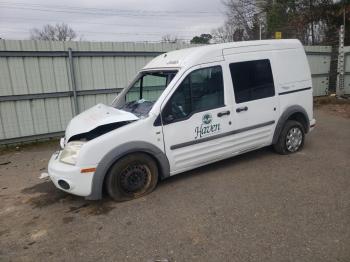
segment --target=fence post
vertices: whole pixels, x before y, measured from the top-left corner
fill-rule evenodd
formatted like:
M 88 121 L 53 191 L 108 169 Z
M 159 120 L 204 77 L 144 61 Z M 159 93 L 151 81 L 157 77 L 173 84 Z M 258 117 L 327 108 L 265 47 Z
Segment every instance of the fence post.
M 345 75 L 345 63 L 344 44 L 344 27 L 345 26 L 341 25 L 339 33 L 339 45 L 338 64 L 338 74 L 337 83 L 336 94 L 338 98 L 339 98 L 344 95 L 344 91 L 345 85 L 344 87 Z
M 77 96 L 77 91 L 75 77 L 74 67 L 73 60 L 72 49 L 70 48 L 68 48 L 68 53 L 69 63 L 71 79 L 71 84 L 73 93 L 74 111 L 74 115 L 80 114 L 79 113 L 78 101 Z

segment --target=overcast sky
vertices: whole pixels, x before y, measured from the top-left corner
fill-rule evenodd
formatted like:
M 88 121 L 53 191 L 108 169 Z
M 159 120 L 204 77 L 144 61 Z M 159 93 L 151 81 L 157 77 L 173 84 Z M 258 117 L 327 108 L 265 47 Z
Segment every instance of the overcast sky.
M 92 41 L 160 41 L 163 35 L 170 34 L 181 39 L 189 39 L 201 33 L 210 33 L 215 28 L 223 24 L 224 18 L 221 0 L 99 0 L 77 0 L 73 1 L 63 0 L 58 1 L 46 0 L 35 0 L 31 1 L 21 0 L 16 1 L 8 0 L 0 1 L 0 37 L 7 39 L 28 39 L 30 29 L 34 27 L 41 28 L 44 24 L 67 23 L 85 40 Z

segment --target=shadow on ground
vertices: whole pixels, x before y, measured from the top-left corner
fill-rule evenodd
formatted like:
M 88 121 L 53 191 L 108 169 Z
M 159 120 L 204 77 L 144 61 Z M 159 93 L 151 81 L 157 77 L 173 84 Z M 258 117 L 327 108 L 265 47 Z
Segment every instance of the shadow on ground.
M 66 193 L 56 188 L 51 181 L 46 181 L 30 187 L 22 189 L 21 193 L 28 195 L 33 195 L 25 202 L 35 208 L 47 208 L 52 205 L 60 203 L 64 203 L 64 206 L 69 206 L 65 213 L 71 213 L 75 214 L 80 213 L 87 215 L 100 215 L 107 214 L 115 208 L 115 203 L 110 199 L 105 196 L 103 200 L 97 201 L 90 201 L 86 200 L 82 197 L 77 196 Z M 70 222 L 68 218 L 68 220 L 64 222 Z

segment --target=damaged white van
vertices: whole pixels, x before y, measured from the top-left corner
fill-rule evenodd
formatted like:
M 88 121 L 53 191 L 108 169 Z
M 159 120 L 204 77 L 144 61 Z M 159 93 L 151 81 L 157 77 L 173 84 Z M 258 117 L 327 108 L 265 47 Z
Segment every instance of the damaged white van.
M 296 152 L 303 147 L 305 136 L 315 125 L 313 114 L 312 83 L 308 62 L 302 44 L 297 40 L 267 40 L 229 43 L 204 46 L 174 51 L 158 56 L 143 68 L 132 83 L 120 93 L 111 105 L 99 104 L 73 118 L 70 122 L 61 141 L 62 150 L 53 154 L 48 167 L 48 173 L 55 186 L 67 192 L 95 200 L 100 199 L 104 190 L 116 201 L 130 200 L 150 193 L 161 179 L 217 161 L 263 147 L 272 145 L 278 153 L 287 154 Z

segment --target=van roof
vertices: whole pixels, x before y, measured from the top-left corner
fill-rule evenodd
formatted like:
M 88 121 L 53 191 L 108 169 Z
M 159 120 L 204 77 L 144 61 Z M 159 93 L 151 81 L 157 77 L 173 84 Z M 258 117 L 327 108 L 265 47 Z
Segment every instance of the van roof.
M 219 61 L 223 61 L 225 56 L 232 54 L 236 54 L 255 51 L 262 51 L 273 50 L 302 48 L 302 45 L 298 39 L 287 39 L 285 40 L 268 40 L 246 41 L 234 42 L 201 46 L 172 51 L 158 56 L 148 63 L 144 68 L 144 70 L 155 68 L 175 68 L 190 67 L 199 64 Z

